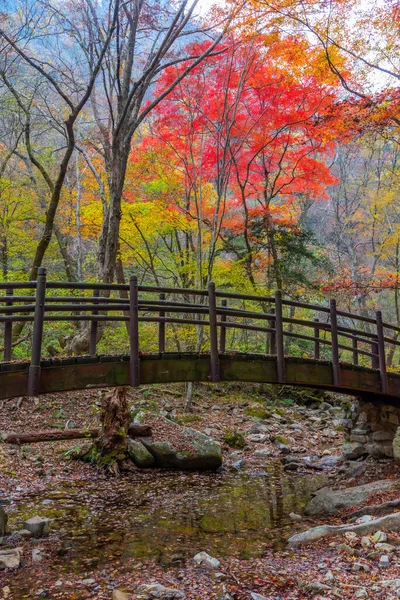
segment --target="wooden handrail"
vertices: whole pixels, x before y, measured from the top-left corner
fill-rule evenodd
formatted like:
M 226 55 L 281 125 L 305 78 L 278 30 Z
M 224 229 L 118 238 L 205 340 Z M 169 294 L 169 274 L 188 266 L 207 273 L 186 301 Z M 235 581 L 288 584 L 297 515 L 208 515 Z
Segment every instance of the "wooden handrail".
M 228 332 L 236 329 L 267 335 L 267 353 L 277 357 L 277 381 L 285 382 L 285 359 L 283 339 L 287 337 L 308 343 L 299 346 L 312 354 L 317 361 L 331 353 L 333 385 L 340 388 L 340 363 L 344 352 L 351 356 L 352 363 L 357 366 L 361 355 L 373 360 L 371 365 L 380 372 L 382 393 L 387 393 L 386 345 L 400 346 L 400 341 L 385 335 L 385 330 L 399 332 L 400 328 L 384 322 L 378 310 L 375 318 L 362 316 L 337 309 L 335 301 L 331 299 L 329 307 L 284 298 L 279 290 L 274 297 L 217 290 L 211 281 L 207 290 L 139 285 L 134 277 L 126 284 L 63 282 L 46 282 L 45 270 L 40 269 L 37 282 L 0 282 L 0 289 L 5 291 L 0 298 L 0 323 L 4 323 L 4 361 L 10 361 L 12 350 L 12 323 L 17 322 L 34 322 L 29 386 L 29 394 L 37 394 L 39 390 L 41 348 L 44 322 L 90 322 L 90 356 L 95 356 L 99 322 L 128 322 L 131 350 L 131 385 L 139 385 L 139 323 L 154 323 L 158 325 L 158 350 L 164 354 L 166 346 L 166 324 L 198 326 L 202 317 L 201 325 L 209 328 L 210 362 L 210 376 L 212 381 L 218 381 L 220 376 L 219 354 L 226 352 Z M 312 311 L 314 318 L 289 317 L 286 313 L 286 306 Z M 375 326 L 370 330 L 364 331 L 350 325 L 351 320 Z M 64 295 L 47 294 L 50 290 L 65 290 Z M 122 290 L 130 292 L 127 298 L 115 297 Z M 17 294 L 22 289 L 33 290 L 33 294 Z M 69 295 L 67 290 L 82 291 L 78 296 Z M 343 342 L 343 338 L 351 341 L 351 347 Z M 260 336 L 254 338 L 260 344 Z

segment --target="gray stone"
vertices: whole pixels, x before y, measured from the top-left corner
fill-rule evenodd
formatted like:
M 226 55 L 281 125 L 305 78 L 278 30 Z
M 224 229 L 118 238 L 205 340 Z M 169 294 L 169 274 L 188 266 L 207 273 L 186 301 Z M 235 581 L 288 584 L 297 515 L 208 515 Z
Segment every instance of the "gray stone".
M 148 600 L 159 599 L 166 600 L 173 599 L 184 598 L 184 594 L 178 590 L 172 588 L 168 588 L 160 584 L 152 583 L 154 584 L 143 584 L 139 586 L 136 590 L 137 597 L 143 600 Z
M 308 504 L 305 511 L 307 515 L 313 516 L 325 514 L 337 514 L 343 508 L 360 504 L 377 492 L 400 488 L 400 482 L 396 480 L 382 480 L 351 488 L 341 488 L 337 490 L 325 489 L 320 491 Z
M 333 575 L 332 571 L 329 570 L 325 575 L 325 580 L 329 583 L 334 583 L 336 580 L 335 576 Z
M 17 548 L 12 548 L 14 549 L 2 550 L 0 552 L 0 569 L 11 568 L 9 569 L 14 569 L 19 567 L 21 558 L 20 550 Z
M 264 596 L 260 594 L 253 592 L 250 593 L 251 600 L 266 600 L 268 599 Z
M 32 532 L 26 529 L 22 529 L 13 534 L 20 538 L 29 538 L 33 536 Z
M 390 564 L 390 561 L 388 556 L 386 555 L 382 555 L 380 558 L 379 562 L 379 566 L 382 568 L 388 568 Z
M 220 561 L 214 558 L 207 553 L 205 552 L 200 552 L 193 557 L 194 562 L 198 565 L 201 565 L 206 567 L 210 569 L 215 569 L 219 568 L 220 564 Z
M 43 561 L 43 555 L 42 553 L 43 549 L 41 548 L 34 548 L 32 551 L 32 561 L 36 563 L 39 563 Z
M 400 428 L 398 428 L 394 437 L 393 442 L 393 456 L 396 463 L 396 464 L 400 464 Z
M 83 585 L 90 586 L 94 585 L 96 582 L 97 581 L 93 578 L 89 578 L 82 580 L 82 582 L 81 582 Z
M 375 443 L 370 443 L 365 446 L 365 449 L 366 453 L 367 453 L 375 458 L 381 458 L 385 457 L 385 446 L 377 442 L 373 442 Z
M 214 470 L 222 465 L 222 455 L 220 445 L 215 441 L 201 432 L 187 427 L 183 427 L 165 417 L 147 412 L 142 412 L 135 416 L 135 422 L 151 426 L 158 436 L 157 441 L 143 440 L 144 445 L 153 456 L 158 467 L 186 470 Z
M 313 582 L 308 586 L 311 592 L 322 592 L 330 590 L 330 587 L 326 585 L 321 583 L 321 582 L 316 581 L 314 582 Z
M 343 445 L 343 453 L 346 459 L 350 460 L 360 458 L 364 453 L 365 455 L 366 451 L 363 444 L 361 444 L 357 442 L 345 442 Z
M 364 434 L 356 434 L 353 432 L 350 437 L 350 441 L 353 442 L 358 442 L 364 444 L 368 442 L 368 436 Z
M 247 436 L 247 440 L 251 442 L 261 443 L 266 441 L 268 438 L 268 436 L 264 434 L 261 433 L 257 434 L 252 434 Z
M 24 522 L 23 528 L 31 532 L 34 537 L 39 537 L 43 536 L 48 535 L 49 531 L 49 519 L 44 517 L 36 516 Z
M 289 518 L 294 522 L 301 522 L 302 520 L 302 519 L 301 515 L 297 514 L 293 512 L 292 511 L 289 515 Z
M 131 439 L 128 439 L 127 444 L 127 452 L 129 456 L 133 461 L 139 468 L 147 468 L 151 467 L 155 465 L 155 458 L 144 445 L 144 444 L 139 441 Z

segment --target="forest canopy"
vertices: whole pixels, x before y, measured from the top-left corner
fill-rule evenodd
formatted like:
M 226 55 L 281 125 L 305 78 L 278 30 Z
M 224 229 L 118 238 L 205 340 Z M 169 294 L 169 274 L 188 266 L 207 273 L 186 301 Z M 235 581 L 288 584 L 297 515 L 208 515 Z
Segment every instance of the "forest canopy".
M 227 2 L 199 12 L 196 2 L 131 1 L 20 1 L 4 4 L 0 18 L 0 268 L 3 281 L 35 279 L 38 267 L 45 265 L 51 280 L 125 282 L 134 272 L 141 283 L 203 288 L 211 279 L 222 288 L 262 294 L 281 289 L 291 299 L 322 299 L 328 293 L 368 316 L 372 304 L 383 307 L 389 320 L 399 322 L 398 282 L 400 265 L 399 156 L 399 5 L 388 0 L 366 6 L 351 0 L 333 0 L 329 3 L 257 0 Z

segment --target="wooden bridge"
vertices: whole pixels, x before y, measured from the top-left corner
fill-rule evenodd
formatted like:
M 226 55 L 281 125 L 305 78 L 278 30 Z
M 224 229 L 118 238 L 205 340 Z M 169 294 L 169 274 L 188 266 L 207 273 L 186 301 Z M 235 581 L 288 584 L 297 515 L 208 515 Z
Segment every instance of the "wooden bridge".
M 4 344 L 4 362 L 0 363 L 0 399 L 95 387 L 190 381 L 237 381 L 295 385 L 335 391 L 395 403 L 400 400 L 400 374 L 387 370 L 386 359 L 389 352 L 395 358 L 400 354 L 398 336 L 400 328 L 382 321 L 382 314 L 378 310 L 374 319 L 339 310 L 334 299 L 324 306 L 285 299 L 279 291 L 273 297 L 248 295 L 217 290 L 212 282 L 206 290 L 186 289 L 137 285 L 137 277 L 131 277 L 129 284 L 46 282 L 46 269 L 40 268 L 36 282 L 0 282 L 0 322 L 3 326 Z M 43 341 L 52 331 L 54 324 L 87 325 L 89 353 L 84 356 L 44 358 Z M 130 350 L 124 355 L 98 355 L 96 349 L 101 330 L 108 326 L 115 327 L 118 322 L 125 322 Z M 14 323 L 27 322 L 32 330 L 29 361 L 12 360 Z M 202 332 L 201 352 L 182 352 L 172 351 L 181 326 Z M 145 323 L 154 323 L 155 352 L 145 346 L 141 331 Z

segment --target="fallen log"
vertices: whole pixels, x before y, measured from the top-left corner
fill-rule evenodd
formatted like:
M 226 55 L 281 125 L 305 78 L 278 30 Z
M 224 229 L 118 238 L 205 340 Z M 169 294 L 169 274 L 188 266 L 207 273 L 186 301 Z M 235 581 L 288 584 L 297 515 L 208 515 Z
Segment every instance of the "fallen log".
M 2 434 L 2 440 L 6 443 L 19 445 L 32 443 L 89 438 L 97 438 L 99 435 L 100 429 L 96 428 L 97 429 L 75 429 L 53 430 L 46 430 L 28 433 L 6 433 Z M 128 430 L 128 436 L 132 438 L 141 437 L 151 437 L 152 432 L 151 427 L 143 425 L 130 424 Z
M 385 530 L 397 532 L 400 531 L 400 513 L 392 513 L 392 514 L 378 518 L 368 522 L 360 524 L 332 526 L 327 525 L 317 526 L 298 534 L 291 536 L 288 541 L 289 548 L 296 548 L 310 544 L 324 537 L 332 537 L 342 535 L 347 532 L 353 532 L 359 535 L 369 534 L 381 530 Z

